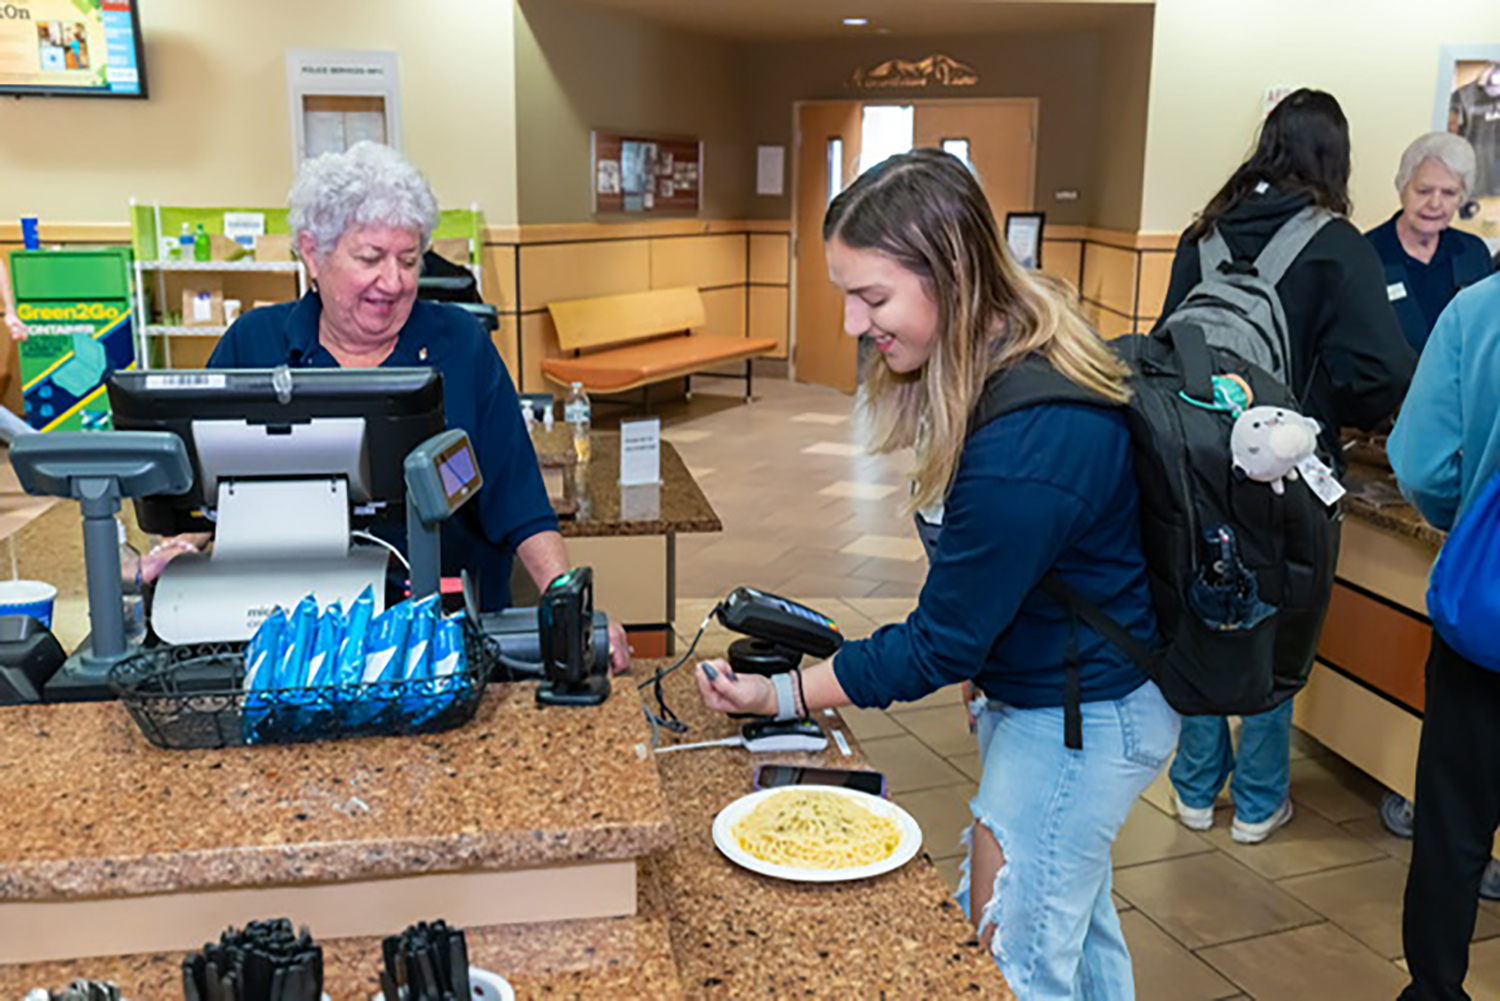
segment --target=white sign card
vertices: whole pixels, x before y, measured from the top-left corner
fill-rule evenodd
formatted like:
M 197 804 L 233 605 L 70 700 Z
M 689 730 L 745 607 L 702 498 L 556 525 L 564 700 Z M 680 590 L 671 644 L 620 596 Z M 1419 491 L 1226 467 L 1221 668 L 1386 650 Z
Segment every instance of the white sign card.
M 757 181 L 756 194 L 764 196 L 780 196 L 784 194 L 784 169 L 785 147 L 778 145 L 760 145 L 757 151 Z
M 660 483 L 661 424 L 659 418 L 620 421 L 621 451 L 620 482 L 623 486 Z

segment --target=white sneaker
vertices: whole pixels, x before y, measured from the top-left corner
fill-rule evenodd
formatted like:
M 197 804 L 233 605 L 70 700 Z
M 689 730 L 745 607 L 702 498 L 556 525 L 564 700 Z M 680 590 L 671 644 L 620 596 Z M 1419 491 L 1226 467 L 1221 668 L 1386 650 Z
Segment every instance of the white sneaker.
M 1275 831 L 1290 822 L 1293 816 L 1292 802 L 1288 798 L 1269 819 L 1258 823 L 1244 823 L 1237 816 L 1233 823 L 1231 835 L 1235 842 L 1243 844 L 1254 844 L 1264 841 Z
M 1176 814 L 1179 821 L 1184 827 L 1194 831 L 1206 831 L 1212 828 L 1214 821 L 1214 810 L 1212 806 L 1205 808 L 1194 808 L 1186 805 L 1174 791 L 1173 795 Z

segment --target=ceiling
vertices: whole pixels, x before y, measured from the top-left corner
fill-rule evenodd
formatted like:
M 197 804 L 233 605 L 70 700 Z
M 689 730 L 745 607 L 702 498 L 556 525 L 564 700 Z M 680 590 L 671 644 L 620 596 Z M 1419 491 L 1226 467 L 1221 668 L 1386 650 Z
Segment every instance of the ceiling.
M 573 0 L 584 5 L 609 9 L 702 34 L 745 40 L 782 40 L 906 36 L 1108 30 L 1152 9 L 1151 0 L 1112 0 L 1103 3 L 1080 0 L 1045 0 L 1039 3 L 1016 0 Z M 867 17 L 871 23 L 860 28 L 842 25 L 843 17 Z M 526 0 L 530 3 L 544 3 L 548 0 Z

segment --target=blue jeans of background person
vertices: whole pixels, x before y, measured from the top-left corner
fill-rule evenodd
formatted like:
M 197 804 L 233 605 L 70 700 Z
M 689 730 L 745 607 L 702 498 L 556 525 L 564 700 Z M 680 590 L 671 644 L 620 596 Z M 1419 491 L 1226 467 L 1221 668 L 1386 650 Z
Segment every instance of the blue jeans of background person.
M 1288 798 L 1290 785 L 1290 733 L 1294 702 L 1290 699 L 1274 710 L 1244 718 L 1237 753 L 1232 743 L 1227 718 L 1210 716 L 1182 717 L 1180 744 L 1169 774 L 1182 804 L 1195 809 L 1210 808 L 1232 773 L 1231 791 L 1238 821 L 1257 824 L 1269 819 Z
M 993 703 L 978 714 L 983 779 L 971 806 L 974 817 L 994 834 L 1006 858 L 983 924 L 996 926 L 991 948 L 1013 992 L 1028 1001 L 1128 1001 L 1135 997 L 1131 961 L 1111 896 L 1111 847 L 1135 801 L 1162 768 L 1177 743 L 1178 717 L 1153 683 L 1148 682 L 1120 700 L 1083 705 L 1083 750 L 1071 751 L 1064 744 L 1063 709 L 1022 709 Z M 970 908 L 967 874 L 957 896 L 967 913 Z

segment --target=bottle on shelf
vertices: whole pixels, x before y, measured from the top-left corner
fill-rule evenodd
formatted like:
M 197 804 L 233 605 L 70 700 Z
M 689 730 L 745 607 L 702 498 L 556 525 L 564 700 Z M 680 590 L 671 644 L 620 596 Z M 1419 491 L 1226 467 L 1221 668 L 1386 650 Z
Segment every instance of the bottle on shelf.
M 194 234 L 194 259 L 199 262 L 207 262 L 211 260 L 212 247 L 210 238 L 204 226 L 200 222 L 196 227 Z
M 187 222 L 183 222 L 178 242 L 179 259 L 183 261 L 191 261 L 195 259 L 195 239 L 191 225 Z
M 549 397 L 544 405 L 543 412 L 543 427 L 545 432 L 551 432 L 555 426 L 555 417 L 553 400 Z
M 534 437 L 536 421 L 533 409 L 529 401 L 522 399 L 520 402 L 520 409 L 523 421 L 529 437 Z
M 564 416 L 571 429 L 575 451 L 580 465 L 589 462 L 591 455 L 590 437 L 591 419 L 591 402 L 581 382 L 574 381 L 564 404 Z
M 122 607 L 126 642 L 133 645 L 142 643 L 146 636 L 144 593 L 141 570 L 141 555 L 129 542 L 125 525 L 117 518 L 119 553 L 121 567 Z

